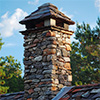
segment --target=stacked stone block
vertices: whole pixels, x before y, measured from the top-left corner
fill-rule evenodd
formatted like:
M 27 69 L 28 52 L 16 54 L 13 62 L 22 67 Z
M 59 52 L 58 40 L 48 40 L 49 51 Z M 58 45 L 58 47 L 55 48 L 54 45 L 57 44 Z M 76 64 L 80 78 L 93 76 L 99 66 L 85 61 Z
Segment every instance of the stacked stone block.
M 25 99 L 28 100 L 29 97 L 30 99 L 31 100 L 50 100 L 60 91 L 63 86 L 70 86 L 71 84 L 72 79 L 71 75 L 70 56 L 71 47 L 70 46 L 71 41 L 70 40 L 70 36 L 72 33 L 73 32 L 66 31 L 66 33 L 62 32 L 64 31 L 50 30 L 51 29 L 46 30 L 44 27 L 44 30 L 34 31 L 35 30 L 28 31 L 25 33 L 24 38 L 24 49 L 25 47 L 24 53 L 25 59 L 24 57 L 25 73 L 24 77 L 25 91 Z

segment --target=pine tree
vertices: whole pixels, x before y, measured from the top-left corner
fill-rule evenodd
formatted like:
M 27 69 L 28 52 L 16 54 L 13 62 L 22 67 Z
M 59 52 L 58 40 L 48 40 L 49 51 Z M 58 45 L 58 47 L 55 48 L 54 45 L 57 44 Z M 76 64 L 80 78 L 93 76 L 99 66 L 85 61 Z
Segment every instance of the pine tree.
M 92 29 L 91 28 L 89 24 L 82 23 L 84 24 L 80 25 L 77 22 L 77 27 L 75 33 L 75 39 L 79 41 L 77 42 L 73 42 L 71 46 L 72 46 L 71 59 L 72 70 L 73 78 L 73 82 L 71 83 L 78 85 L 87 84 L 96 83 L 100 82 L 100 18 L 98 18 L 96 27 Z

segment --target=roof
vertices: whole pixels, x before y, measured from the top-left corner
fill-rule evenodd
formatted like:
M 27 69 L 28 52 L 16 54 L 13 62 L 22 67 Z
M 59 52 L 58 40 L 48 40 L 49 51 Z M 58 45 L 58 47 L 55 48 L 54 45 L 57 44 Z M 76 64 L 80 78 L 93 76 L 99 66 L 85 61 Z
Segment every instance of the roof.
M 19 92 L 13 93 L 4 94 L 0 95 L 0 100 L 24 100 L 24 90 L 23 92 Z
M 44 4 L 39 7 L 38 8 L 36 11 L 32 12 L 29 16 L 25 17 L 22 21 L 20 21 L 21 24 L 25 24 L 29 21 L 34 21 L 38 20 L 38 21 L 42 19 L 43 20 L 47 18 L 61 19 L 63 19 L 61 20 L 70 25 L 72 24 L 72 25 L 76 22 L 73 21 L 68 17 L 61 12 L 59 11 L 57 7 L 50 3 L 46 3 Z
M 55 97 L 51 100 L 100 100 L 100 83 L 98 84 L 92 84 L 88 85 L 76 86 L 66 87 L 66 86 L 63 88 L 61 90 L 56 96 L 57 97 Z M 0 95 L 0 100 L 24 100 L 24 91 L 22 92 L 18 92 L 14 93 L 4 94 Z
M 55 100 L 100 100 L 100 83 L 98 84 L 94 84 L 86 85 L 78 86 L 66 87 L 62 88 L 62 90 L 57 94 L 55 98 L 52 99 Z

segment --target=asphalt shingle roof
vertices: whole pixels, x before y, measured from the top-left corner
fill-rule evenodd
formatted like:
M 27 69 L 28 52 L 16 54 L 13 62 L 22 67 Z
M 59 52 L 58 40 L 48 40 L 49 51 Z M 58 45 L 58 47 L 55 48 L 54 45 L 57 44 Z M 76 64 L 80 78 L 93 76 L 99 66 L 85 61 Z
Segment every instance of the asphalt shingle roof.
M 24 90 L 23 92 L 19 92 L 13 93 L 4 94 L 0 95 L 0 100 L 24 100 Z
M 100 83 L 98 84 L 92 84 L 88 85 L 76 86 L 66 87 L 62 88 L 60 92 L 56 95 L 56 97 L 51 100 L 100 100 Z M 0 95 L 0 100 L 24 100 L 24 90 L 23 92 L 19 92 L 13 93 L 4 94 Z
M 53 100 L 100 100 L 100 83 L 98 84 L 92 84 L 88 85 L 76 86 L 68 87 L 64 87 Z M 60 95 L 64 94 L 63 95 L 63 96 Z

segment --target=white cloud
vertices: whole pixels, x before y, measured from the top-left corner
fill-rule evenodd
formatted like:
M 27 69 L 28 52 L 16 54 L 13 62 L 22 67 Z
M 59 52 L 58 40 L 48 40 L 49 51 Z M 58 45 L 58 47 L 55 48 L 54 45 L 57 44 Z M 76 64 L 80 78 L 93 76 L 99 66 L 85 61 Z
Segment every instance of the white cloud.
M 4 47 L 12 47 L 17 45 L 13 43 L 12 43 L 7 43 L 2 46 Z
M 19 8 L 18 8 L 14 11 L 16 12 L 9 17 L 9 15 L 8 17 L 9 12 L 7 12 L 1 17 L 0 28 L 0 32 L 3 37 L 9 37 L 13 35 L 14 33 L 14 31 L 18 30 L 18 31 L 25 28 L 23 27 L 25 26 L 20 25 L 19 22 L 21 20 L 26 16 L 29 15 L 21 9 Z
M 28 4 L 37 5 L 39 2 L 39 0 L 34 0 L 36 1 L 28 1 Z
M 74 16 L 70 14 L 68 14 L 65 10 L 64 12 L 63 8 L 64 7 L 60 8 L 60 11 L 70 18 L 73 18 Z
M 99 13 L 100 11 L 100 0 L 95 0 L 95 6 L 99 8 Z

